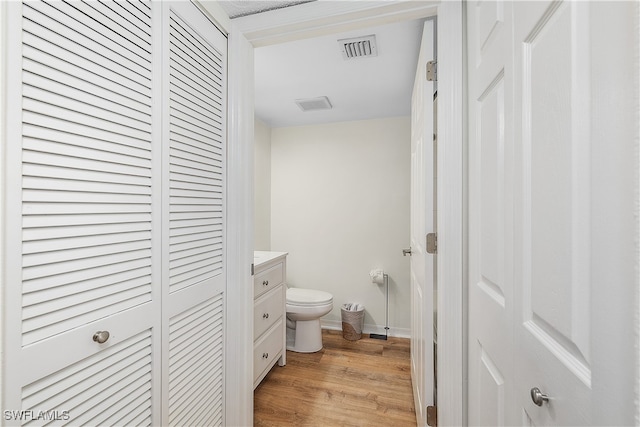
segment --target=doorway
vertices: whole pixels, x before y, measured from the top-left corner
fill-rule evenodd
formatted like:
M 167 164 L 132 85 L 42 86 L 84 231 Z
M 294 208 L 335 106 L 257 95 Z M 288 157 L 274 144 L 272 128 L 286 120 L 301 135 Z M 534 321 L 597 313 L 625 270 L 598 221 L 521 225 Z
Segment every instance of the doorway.
M 287 278 L 289 286 L 320 290 L 331 293 L 334 299 L 334 310 L 322 318 L 324 328 L 341 329 L 340 305 L 351 302 L 365 306 L 364 333 L 384 334 L 387 325 L 392 336 L 410 337 L 410 318 L 409 259 L 401 254 L 409 239 L 411 92 L 415 75 L 423 24 L 421 20 L 411 20 L 257 48 L 254 52 L 256 83 L 256 155 L 255 160 L 256 210 L 256 250 L 289 251 Z M 357 38 L 365 34 L 375 41 L 375 56 L 343 59 L 340 40 Z M 302 112 L 294 100 L 315 95 L 326 95 L 331 107 Z M 382 268 L 389 279 L 388 326 L 386 320 L 386 286 L 371 283 L 369 271 Z
M 247 159 L 251 159 L 252 148 L 248 142 L 253 140 L 253 108 L 252 90 L 243 84 L 252 80 L 253 49 L 257 47 L 350 28 L 404 19 L 416 19 L 438 14 L 440 24 L 439 41 L 439 65 L 443 78 L 439 83 L 440 110 L 452 113 L 439 116 L 440 141 L 446 141 L 438 155 L 438 163 L 446 173 L 439 179 L 439 185 L 448 187 L 447 195 L 440 194 L 438 204 L 442 216 L 438 219 L 440 232 L 447 237 L 447 244 L 439 248 L 438 270 L 442 279 L 449 284 L 438 296 L 438 305 L 443 308 L 438 314 L 442 335 L 439 340 L 438 371 L 450 380 L 440 385 L 438 392 L 441 404 L 439 417 L 442 423 L 463 425 L 465 398 L 463 379 L 464 354 L 463 349 L 463 314 L 462 262 L 463 230 L 462 223 L 463 165 L 462 50 L 462 3 L 446 2 L 441 4 L 405 2 L 398 4 L 375 6 L 352 2 L 333 2 L 329 4 L 318 2 L 304 6 L 304 10 L 296 8 L 271 16 L 258 16 L 234 23 L 235 31 L 230 37 L 230 49 L 238 53 L 231 61 L 231 74 L 238 77 L 231 82 L 231 91 L 237 95 L 231 105 L 239 127 L 232 129 L 231 138 L 237 142 L 235 155 L 238 167 L 247 167 Z M 246 265 L 250 264 L 252 243 L 245 235 L 243 243 Z M 244 203 L 253 196 L 251 189 L 244 187 Z M 244 224 L 250 224 L 252 220 L 247 217 Z

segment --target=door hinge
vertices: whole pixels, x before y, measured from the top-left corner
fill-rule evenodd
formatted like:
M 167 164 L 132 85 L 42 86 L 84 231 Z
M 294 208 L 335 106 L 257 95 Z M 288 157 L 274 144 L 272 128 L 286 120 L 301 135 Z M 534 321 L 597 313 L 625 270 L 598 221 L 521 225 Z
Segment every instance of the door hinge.
M 252 263 L 251 266 L 251 276 L 254 276 L 254 263 Z
M 426 65 L 426 77 L 427 81 L 437 81 L 437 61 L 433 60 L 434 61 L 428 61 Z
M 426 411 L 427 415 L 427 424 L 432 427 L 436 427 L 437 425 L 437 407 L 435 406 L 428 406 Z
M 427 253 L 432 254 L 437 254 L 437 233 L 428 233 L 426 236 L 426 249 Z

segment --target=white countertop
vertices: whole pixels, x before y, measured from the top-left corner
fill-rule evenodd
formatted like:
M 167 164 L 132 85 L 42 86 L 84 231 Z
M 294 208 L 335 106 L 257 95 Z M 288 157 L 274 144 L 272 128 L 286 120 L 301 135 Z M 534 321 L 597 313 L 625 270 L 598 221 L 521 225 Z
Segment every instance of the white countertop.
M 254 251 L 254 268 L 269 262 L 288 255 L 288 252 L 282 252 L 260 251 Z

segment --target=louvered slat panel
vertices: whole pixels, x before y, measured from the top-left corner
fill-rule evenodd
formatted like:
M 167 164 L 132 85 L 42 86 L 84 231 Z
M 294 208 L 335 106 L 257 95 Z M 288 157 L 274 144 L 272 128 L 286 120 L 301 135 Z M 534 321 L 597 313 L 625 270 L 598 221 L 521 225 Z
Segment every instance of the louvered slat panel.
M 101 352 L 31 384 L 25 386 L 22 390 L 23 409 L 36 412 L 43 411 L 69 411 L 70 418 L 68 422 L 74 425 L 116 425 L 105 422 L 110 416 L 129 420 L 138 419 L 141 424 L 151 425 L 152 359 L 151 331 L 144 331 Z M 42 424 L 36 420 L 25 425 Z
M 173 56 L 176 60 L 173 65 L 181 68 L 180 74 L 184 74 L 190 76 L 190 81 L 198 85 L 209 93 L 214 92 L 220 94 L 222 93 L 221 68 L 221 57 L 201 39 L 194 39 L 187 35 L 191 31 L 187 27 L 180 25 L 178 20 L 173 20 L 170 35 L 170 48 Z M 184 62 L 197 66 L 183 68 Z M 211 68 L 204 68 L 209 64 Z
M 170 16 L 169 40 L 170 44 L 169 62 L 170 70 L 169 88 L 170 142 L 169 162 L 170 174 L 169 266 L 170 292 L 175 292 L 222 273 L 222 232 L 224 189 L 222 110 L 223 112 L 222 55 L 189 26 L 184 23 L 179 16 L 172 12 Z M 197 243 L 204 239 L 208 240 L 207 244 Z
M 177 20 L 171 20 L 169 29 L 171 37 L 171 45 L 181 50 L 183 54 L 191 59 L 191 62 L 195 61 L 203 65 L 209 63 L 215 64 L 212 70 L 216 73 L 215 77 L 220 84 L 222 72 L 221 74 L 222 55 L 216 49 L 205 43 L 202 43 L 202 39 L 194 39 L 189 36 L 194 33 L 190 26 L 185 26 L 183 21 Z M 214 77 L 206 73 L 202 73 L 204 78 L 210 79 Z
M 25 12 L 24 38 L 23 44 L 39 49 L 46 45 L 50 50 L 45 52 L 59 58 L 71 55 L 80 56 L 90 61 L 93 66 L 102 68 L 101 75 L 105 77 L 120 75 L 128 79 L 122 83 L 133 88 L 140 86 L 148 87 L 150 82 L 141 75 L 119 64 L 110 61 L 92 49 L 98 47 L 96 42 L 76 32 L 76 40 L 65 39 L 62 35 L 70 29 L 58 21 L 26 5 Z M 77 40 L 87 43 L 78 45 Z
M 176 187 L 174 188 L 182 188 L 177 186 L 185 185 L 186 182 L 188 186 L 185 188 L 191 188 L 191 185 L 194 184 L 201 185 L 200 189 L 207 188 L 210 186 L 217 186 L 222 188 L 222 182 L 219 177 L 215 178 L 209 178 L 201 176 L 196 176 L 178 173 L 180 172 L 175 167 L 172 172 L 173 172 L 172 177 Z
M 32 204 L 28 207 L 30 216 L 23 219 L 25 235 L 36 235 L 37 231 L 33 229 L 39 227 L 45 228 L 43 234 L 54 234 L 65 235 L 66 230 L 51 229 L 48 227 L 60 227 L 60 226 L 76 228 L 93 224 L 100 226 L 114 224 L 119 224 L 123 227 L 137 223 L 146 223 L 150 221 L 150 215 L 138 206 L 131 206 L 126 212 L 124 205 L 117 206 L 118 210 L 115 214 L 108 213 L 114 209 L 105 209 L 100 206 L 89 206 L 68 204 L 68 206 L 62 206 L 55 209 L 45 205 Z M 91 213 L 94 215 L 76 215 L 83 213 Z M 96 229 L 96 234 L 101 233 Z
M 65 132 L 70 134 L 72 138 L 79 137 L 86 138 L 90 142 L 94 140 L 102 141 L 127 146 L 144 148 L 149 137 L 149 134 L 136 135 L 136 137 L 127 133 L 119 133 L 116 126 L 112 127 L 111 123 L 98 120 L 94 120 L 90 117 L 87 117 L 87 122 L 92 121 L 91 126 L 81 121 L 66 120 L 64 114 L 62 118 L 40 114 L 36 111 L 24 110 L 23 119 L 25 126 L 29 126 L 45 128 L 52 130 L 52 138 L 59 136 L 59 132 Z M 78 115 L 69 112 L 69 115 L 79 119 Z M 98 127 L 102 124 L 104 128 Z M 53 114 L 55 109 L 51 109 Z
M 193 155 L 205 158 L 212 160 L 221 162 L 222 161 L 220 153 L 213 152 L 202 148 L 197 144 L 193 144 L 191 140 L 190 143 L 184 143 L 177 139 L 174 142 L 174 150 L 181 152 L 190 153 Z
M 176 134 L 185 139 L 189 141 L 192 140 L 198 143 L 204 144 L 206 146 L 210 146 L 213 150 L 216 145 L 212 145 L 210 140 L 209 140 L 195 129 L 191 129 L 188 123 L 179 121 L 180 120 L 175 120 L 171 122 L 171 127 L 170 131 L 172 134 Z
M 86 280 L 79 291 L 85 301 L 97 300 L 112 295 L 118 295 L 130 289 L 137 289 L 133 286 L 141 287 L 147 283 L 145 278 L 150 272 L 149 268 L 143 267 L 113 275 L 112 280 L 112 284 L 103 284 L 95 280 Z M 45 302 L 38 303 L 38 296 L 33 297 L 29 294 L 24 294 L 25 305 L 29 305 L 29 309 L 25 313 L 25 318 L 29 318 L 34 317 L 50 310 L 52 305 L 62 309 L 71 308 L 77 305 L 77 299 L 72 295 L 70 296 L 65 293 L 63 288 L 54 288 L 43 292 L 49 299 Z
M 28 2 L 28 8 L 23 13 L 28 14 L 30 9 L 36 11 L 58 22 L 66 28 L 62 33 L 69 33 L 69 40 L 74 40 L 91 50 L 102 53 L 105 58 L 114 59 L 115 65 L 101 67 L 109 71 L 120 64 L 144 76 L 151 67 L 149 52 L 142 51 L 134 44 L 118 36 L 117 40 L 112 39 L 114 32 L 92 19 L 88 19 L 88 17 L 74 6 L 78 6 L 81 2 L 74 2 L 68 3 L 39 1 L 41 2 Z M 150 24 L 152 20 L 148 17 L 143 19 Z M 140 58 L 145 58 L 145 62 L 140 62 Z M 39 22 L 43 18 L 36 18 Z
M 223 393 L 222 385 L 223 369 L 222 335 L 223 331 L 223 296 L 219 295 L 196 306 L 170 319 L 169 336 L 169 419 L 170 425 L 220 425 L 222 411 Z
M 140 12 L 144 13 L 145 17 L 148 18 L 150 17 L 149 13 L 149 9 L 144 7 L 138 7 L 134 4 L 130 2 L 124 2 L 114 2 L 113 5 L 114 10 L 121 15 L 127 20 L 131 22 L 133 25 L 137 25 L 142 31 L 150 31 L 147 21 L 141 17 Z
M 52 169 L 56 167 L 60 174 L 74 172 L 76 177 L 82 174 L 82 181 L 95 181 L 96 177 L 90 175 L 96 171 L 104 172 L 112 176 L 112 182 L 124 182 L 128 183 L 125 176 L 133 176 L 132 181 L 139 177 L 150 178 L 150 169 L 134 165 L 134 166 L 116 162 L 111 162 L 101 161 L 99 156 L 106 155 L 102 151 L 87 149 L 72 150 L 67 146 L 53 144 L 53 140 L 48 143 L 57 148 L 53 152 L 47 153 L 34 150 L 25 150 L 23 153 L 23 163 L 25 163 L 25 168 L 37 165 L 45 165 Z M 94 158 L 87 158 L 79 157 L 88 152 L 93 154 Z M 26 137 L 25 145 L 28 147 L 30 143 Z M 136 185 L 142 185 L 137 182 L 145 182 L 142 180 L 137 180 Z M 88 138 L 85 142 L 89 143 L 92 141 Z M 72 151 L 68 155 L 64 152 Z M 55 169 L 49 172 L 54 173 Z
M 140 24 L 139 20 L 133 19 L 127 20 L 123 20 L 123 15 L 115 10 L 116 2 L 95 2 L 85 2 L 90 8 L 96 11 L 91 13 L 97 16 L 101 20 L 106 16 L 110 21 L 104 22 L 104 24 L 123 37 L 135 43 L 150 53 L 151 47 L 150 39 L 151 35 L 150 28 Z
M 190 125 L 191 130 L 201 135 L 206 139 L 221 139 L 221 129 L 214 127 L 215 123 L 205 117 L 200 116 L 197 112 L 188 111 L 185 107 L 175 103 L 171 103 L 172 111 L 172 115 L 186 125 Z
M 60 129 L 61 126 L 68 126 L 67 123 L 72 123 L 76 124 L 77 133 L 84 134 L 90 134 L 91 130 L 86 128 L 102 129 L 107 132 L 138 140 L 144 141 L 149 138 L 149 132 L 139 131 L 131 127 L 128 127 L 115 122 L 103 119 L 102 117 L 92 116 L 89 113 L 99 114 L 99 109 L 88 107 L 86 111 L 80 112 L 55 105 L 56 102 L 64 104 L 64 98 L 55 100 L 55 95 L 51 95 L 47 93 L 37 94 L 33 96 L 42 96 L 43 103 L 28 98 L 24 98 L 23 103 L 23 110 L 32 114 L 25 115 L 24 120 L 25 123 L 34 123 L 30 120 L 38 120 L 37 116 L 47 115 L 49 120 L 46 124 L 55 129 Z M 44 124 L 37 121 L 36 124 Z
M 204 97 L 197 93 L 190 92 L 189 88 L 176 77 L 176 84 L 171 87 L 171 99 L 178 104 L 182 104 L 195 111 L 197 111 L 206 116 L 210 115 L 216 123 L 222 123 L 222 112 L 213 104 Z
M 100 238 L 105 235 L 117 235 L 145 231 L 147 230 L 146 224 L 150 219 L 143 216 L 138 222 L 134 221 L 135 216 L 127 217 L 123 218 L 123 223 L 119 223 L 114 221 L 107 222 L 108 219 L 113 218 L 109 215 L 99 216 L 95 216 L 91 219 L 103 222 L 96 222 L 91 225 L 84 225 L 75 223 L 72 216 L 56 215 L 57 222 L 39 221 L 37 226 L 43 230 L 36 230 L 33 221 L 26 225 L 30 228 L 24 230 L 23 237 L 24 244 L 28 245 L 33 241 L 42 241 L 43 244 L 49 240 L 59 244 L 62 242 L 51 240 L 63 237 L 77 238 L 89 236 L 89 238 Z
M 209 111 L 190 97 L 183 97 L 177 93 L 171 97 L 171 105 L 178 110 L 184 111 L 188 111 L 196 117 L 205 120 L 209 120 L 214 119 L 210 124 L 218 129 L 220 129 L 222 125 L 221 120 L 216 111 Z M 209 117 L 210 113 L 214 116 Z
M 87 82 L 91 85 L 111 91 L 144 104 L 144 94 L 136 89 L 144 90 L 130 82 L 129 87 L 125 86 L 125 78 L 114 73 L 106 72 L 104 68 L 90 62 L 84 58 L 76 56 L 74 62 L 69 62 L 66 57 L 63 58 L 53 55 L 57 53 L 61 56 L 70 53 L 66 51 L 60 53 L 50 47 L 50 43 L 42 39 L 28 40 L 33 42 L 36 46 L 23 45 L 23 54 L 28 63 L 42 64 L 49 67 L 53 72 L 58 71 L 64 74 L 63 80 L 71 81 L 76 80 L 81 80 Z M 33 69 L 27 71 L 35 73 L 43 69 L 36 67 Z M 48 76 L 48 71 L 42 75 Z M 115 81 L 112 79 L 119 79 Z
M 73 75 L 69 75 L 50 66 L 51 64 L 45 66 L 38 62 L 23 58 L 25 69 L 31 70 L 23 73 L 23 83 L 37 87 L 46 88 L 55 93 L 66 93 L 68 97 L 85 101 L 89 105 L 102 105 L 110 111 L 120 112 L 124 115 L 130 116 L 142 121 L 148 120 L 145 103 L 118 93 L 111 88 L 104 88 L 90 81 L 83 80 Z
M 142 241 L 149 241 L 152 235 L 147 231 L 134 232 L 122 232 L 115 234 L 107 234 L 103 235 L 92 233 L 88 236 L 69 237 L 65 239 L 42 240 L 30 241 L 30 239 L 24 239 L 23 244 L 23 249 L 24 253 L 38 253 L 52 251 L 57 251 L 76 248 L 84 248 L 99 245 L 106 245 L 125 242 Z
M 172 147 L 170 154 L 176 161 L 176 164 L 181 164 L 185 166 L 206 171 L 211 165 L 212 165 L 218 168 L 221 167 L 222 159 L 215 155 L 211 156 L 211 155 L 204 156 L 198 153 L 197 149 L 195 150 L 191 145 L 183 144 Z
M 81 293 L 83 290 L 92 289 L 91 285 L 96 287 L 109 285 L 111 283 L 117 283 L 117 279 L 120 274 L 124 274 L 133 270 L 150 266 L 151 262 L 148 258 L 144 257 L 137 259 L 129 259 L 119 264 L 117 268 L 108 264 L 100 267 L 96 267 L 85 270 L 80 270 L 63 274 L 58 277 L 47 277 L 31 280 L 23 285 L 23 295 L 25 300 L 34 303 L 40 299 L 46 301 L 46 294 L 53 292 L 57 292 L 64 296 L 64 292 L 72 292 Z M 28 297 L 29 292 L 34 294 Z
M 97 117 L 118 126 L 128 134 L 136 132 L 140 138 L 139 132 L 148 133 L 150 129 L 149 124 L 146 120 L 149 119 L 141 116 L 142 120 L 121 114 L 121 112 L 114 112 L 103 107 L 99 107 L 87 102 L 91 102 L 90 97 L 86 97 L 81 93 L 75 92 L 82 100 L 78 100 L 69 97 L 66 93 L 62 95 L 55 91 L 35 86 L 25 86 L 23 93 L 26 105 L 32 102 L 33 108 L 23 107 L 26 109 L 33 111 L 44 108 L 51 114 L 47 107 L 51 104 L 40 105 L 33 100 L 48 98 L 50 103 L 60 106 L 66 111 L 70 111 L 77 115 L 78 113 L 92 117 Z M 147 137 L 142 134 L 143 141 Z M 83 124 L 88 124 L 85 120 Z
M 137 177 L 129 175 L 117 174 L 93 170 L 82 170 L 85 177 L 85 182 L 112 183 L 131 185 L 136 185 L 142 187 L 146 185 L 150 185 L 150 179 L 147 177 Z M 24 165 L 23 174 L 29 177 L 39 177 L 68 180 L 74 178 L 77 174 L 73 168 L 61 168 L 50 165 L 30 163 Z
M 170 172 L 175 174 L 182 175 L 186 175 L 191 177 L 194 179 L 202 179 L 202 178 L 214 181 L 211 185 L 221 186 L 223 185 L 222 180 L 222 175 L 214 171 L 207 171 L 201 170 L 195 171 L 183 165 L 179 165 L 180 159 L 176 159 L 176 163 L 170 165 Z
M 23 7 L 23 100 L 22 105 L 23 139 L 22 165 L 23 175 L 22 208 L 23 214 L 22 287 L 22 344 L 30 345 L 97 320 L 151 301 L 152 265 L 152 104 L 151 17 L 148 5 L 42 1 L 25 3 Z M 118 408 L 130 405 L 124 395 L 149 393 L 148 378 L 133 373 L 128 388 L 118 387 L 119 392 L 101 391 L 92 394 Z M 85 407 L 86 421 L 99 424 L 101 415 Z M 107 382 L 128 381 L 127 376 L 117 374 L 116 370 Z M 132 372 L 140 372 L 141 359 L 134 363 L 125 362 Z M 134 411 L 130 416 L 118 415 L 120 419 L 132 420 L 140 415 Z M 82 421 L 74 414 L 74 423 Z

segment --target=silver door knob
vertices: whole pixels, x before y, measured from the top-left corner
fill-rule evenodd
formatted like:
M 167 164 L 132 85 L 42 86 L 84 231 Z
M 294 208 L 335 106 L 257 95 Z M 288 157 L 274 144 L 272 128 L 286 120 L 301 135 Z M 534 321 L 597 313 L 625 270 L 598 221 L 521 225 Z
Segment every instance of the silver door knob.
M 543 403 L 549 401 L 549 397 L 545 394 L 544 395 L 538 387 L 535 387 L 530 390 L 530 392 L 533 403 L 537 405 L 538 406 L 542 406 Z
M 109 339 L 110 335 L 108 331 L 97 331 L 93 336 L 93 341 L 94 341 L 101 344 L 106 342 Z
M 412 252 L 411 248 L 407 248 L 409 249 L 404 249 L 402 250 L 403 256 L 410 255 L 411 257 Z

